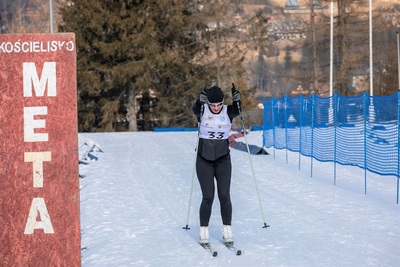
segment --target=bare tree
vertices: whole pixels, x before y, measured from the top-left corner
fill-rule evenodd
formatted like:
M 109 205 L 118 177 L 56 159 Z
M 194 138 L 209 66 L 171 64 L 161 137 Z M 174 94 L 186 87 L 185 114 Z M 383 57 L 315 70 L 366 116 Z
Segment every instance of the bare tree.
M 241 41 L 236 30 L 242 22 L 236 21 L 233 15 L 238 11 L 238 5 L 231 3 L 233 1 L 225 0 L 210 0 L 208 1 L 202 1 L 204 4 L 198 15 L 203 18 L 207 26 L 203 35 L 203 42 L 204 41 L 210 44 L 210 56 L 207 62 L 208 65 L 216 70 L 214 80 L 209 82 L 216 84 L 222 88 L 228 87 L 233 80 L 243 79 L 244 71 L 242 67 L 242 64 L 246 50 L 246 47 L 243 41 Z
M 49 17 L 43 14 L 49 14 L 49 2 L 44 2 L 41 0 L 22 0 L 8 1 L 2 0 L 0 4 L 2 21 L 2 31 L 5 33 L 32 33 L 49 32 Z
M 336 92 L 342 95 L 351 95 L 356 93 L 352 85 L 353 77 L 367 74 L 368 68 L 368 17 L 362 1 L 358 0 L 335 0 L 336 4 L 334 22 L 334 82 Z M 329 9 L 325 9 L 323 13 L 320 12 L 318 24 L 313 24 L 315 16 L 314 14 L 313 5 L 311 5 L 310 41 L 312 62 L 313 64 L 312 79 L 315 89 L 318 88 L 318 80 L 328 81 L 329 73 L 329 40 L 330 14 Z M 325 0 L 326 5 L 332 1 Z M 320 69 L 322 72 L 322 76 L 318 75 Z

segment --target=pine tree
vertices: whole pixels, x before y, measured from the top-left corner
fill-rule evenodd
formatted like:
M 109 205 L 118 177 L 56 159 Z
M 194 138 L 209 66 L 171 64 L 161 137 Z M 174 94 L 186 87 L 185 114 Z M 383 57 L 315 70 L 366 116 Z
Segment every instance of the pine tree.
M 170 1 L 166 0 L 87 0 L 83 1 L 73 0 L 73 5 L 62 7 L 62 15 L 63 21 L 59 30 L 63 32 L 75 32 L 78 54 L 77 65 L 78 71 L 79 131 L 115 131 L 117 122 L 126 120 L 129 124 L 129 130 L 137 130 L 136 115 L 139 107 L 135 107 L 137 95 L 153 92 L 158 100 L 154 108 L 144 113 L 144 119 L 153 122 L 162 117 L 161 126 L 192 126 L 194 122 L 191 106 L 201 90 L 200 84 L 209 74 L 209 70 L 194 62 L 194 58 L 199 56 L 204 48 L 198 43 L 192 27 L 197 26 L 191 22 L 191 13 L 183 0 Z M 145 125 L 155 125 L 150 123 Z

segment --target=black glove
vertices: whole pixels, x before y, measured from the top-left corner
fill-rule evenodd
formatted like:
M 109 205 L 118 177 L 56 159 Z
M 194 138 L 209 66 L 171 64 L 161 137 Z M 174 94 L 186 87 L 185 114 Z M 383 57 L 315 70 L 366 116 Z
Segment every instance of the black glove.
M 202 104 L 206 103 L 208 99 L 207 96 L 207 89 L 205 88 L 200 94 L 199 99 Z
M 241 93 L 240 92 L 236 90 L 234 83 L 232 83 L 232 87 L 231 90 L 232 94 L 232 98 L 234 102 L 240 101 L 241 97 Z

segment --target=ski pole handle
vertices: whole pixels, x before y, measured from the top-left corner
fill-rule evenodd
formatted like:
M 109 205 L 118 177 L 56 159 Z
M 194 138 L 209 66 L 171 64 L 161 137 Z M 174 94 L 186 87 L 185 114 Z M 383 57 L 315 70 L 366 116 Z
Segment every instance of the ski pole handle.
M 241 116 L 242 111 L 241 113 L 241 109 L 239 101 L 235 103 L 237 103 L 238 111 L 239 109 L 239 113 Z

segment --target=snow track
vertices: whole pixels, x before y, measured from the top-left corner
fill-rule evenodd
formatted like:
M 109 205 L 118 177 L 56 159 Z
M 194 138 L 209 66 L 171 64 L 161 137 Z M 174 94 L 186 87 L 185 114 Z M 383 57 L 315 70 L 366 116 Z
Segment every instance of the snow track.
M 97 144 L 104 153 L 97 155 L 99 159 L 80 166 L 81 182 L 81 217 L 82 239 L 82 266 L 305 266 L 395 266 L 400 264 L 400 208 L 394 203 L 395 189 L 395 178 L 370 175 L 368 184 L 372 194 L 365 195 L 361 191 L 363 178 L 358 167 L 342 167 L 346 175 L 338 181 L 337 187 L 332 184 L 331 164 L 315 162 L 314 177 L 310 177 L 310 172 L 304 167 L 299 171 L 297 165 L 298 155 L 289 153 L 289 163 L 285 164 L 285 153 L 278 150 L 276 159 L 271 155 L 252 155 L 252 161 L 267 222 L 271 227 L 263 229 L 263 222 L 248 155 L 240 151 L 232 150 L 233 173 L 231 193 L 233 205 L 233 232 L 236 246 L 244 252 L 239 258 L 222 244 L 222 230 L 218 198 L 215 198 L 210 225 L 210 241 L 219 256 L 214 258 L 198 244 L 198 210 L 201 198 L 197 177 L 195 177 L 189 221 L 190 230 L 182 230 L 186 222 L 196 140 L 196 132 L 155 133 L 151 132 L 79 134 L 80 143 L 90 140 Z M 247 137 L 250 143 L 260 145 L 261 137 L 259 132 L 250 132 Z

